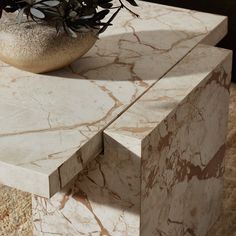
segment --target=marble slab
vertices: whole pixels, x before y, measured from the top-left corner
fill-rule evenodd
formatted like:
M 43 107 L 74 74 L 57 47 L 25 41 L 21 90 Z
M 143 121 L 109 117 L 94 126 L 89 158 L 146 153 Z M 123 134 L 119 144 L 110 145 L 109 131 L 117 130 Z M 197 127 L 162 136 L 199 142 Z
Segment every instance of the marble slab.
M 140 230 L 141 235 L 193 235 L 204 236 L 219 218 L 222 212 L 223 192 L 224 155 L 227 129 L 229 102 L 229 87 L 231 78 L 232 60 L 232 55 L 229 51 L 213 48 L 204 45 L 200 45 L 180 62 L 175 68 L 156 84 L 139 100 L 110 126 L 105 132 L 109 137 L 116 140 L 129 150 L 141 156 L 141 198 L 140 219 L 141 223 Z M 140 145 L 136 145 L 139 141 Z
M 58 235 L 71 236 L 86 235 L 97 236 L 101 235 L 152 236 L 170 235 L 179 236 L 186 235 L 205 236 L 210 228 L 220 215 L 221 211 L 223 184 L 222 176 L 224 171 L 223 162 L 227 125 L 232 56 L 230 51 L 203 45 L 199 45 L 158 82 L 134 104 L 104 131 L 104 154 L 97 157 L 69 184 L 65 188 L 50 199 L 33 196 L 33 216 L 34 232 L 36 236 Z
M 135 18 L 125 11 L 114 21 L 114 26 L 104 33 L 93 48 L 82 58 L 63 70 L 47 74 L 34 74 L 18 70 L 4 64 L 0 63 L 0 183 L 13 187 L 45 197 L 50 197 L 57 192 L 82 170 L 85 164 L 103 150 L 102 131 L 142 95 L 191 50 L 199 43 L 205 40 L 209 43 L 215 44 L 227 33 L 227 21 L 226 17 L 148 3 L 139 2 L 140 8 L 133 9 L 139 14 L 141 18 Z

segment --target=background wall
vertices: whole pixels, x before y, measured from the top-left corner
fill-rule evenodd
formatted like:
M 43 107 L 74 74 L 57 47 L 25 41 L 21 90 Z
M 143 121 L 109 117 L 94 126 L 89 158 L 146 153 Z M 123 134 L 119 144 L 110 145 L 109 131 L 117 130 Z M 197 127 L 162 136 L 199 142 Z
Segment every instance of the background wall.
M 148 1 L 156 3 L 169 5 L 173 6 L 186 8 L 200 11 L 218 14 L 225 15 L 229 17 L 229 33 L 217 46 L 234 50 L 234 54 L 233 77 L 232 77 L 234 82 L 236 82 L 236 0 L 148 0 Z

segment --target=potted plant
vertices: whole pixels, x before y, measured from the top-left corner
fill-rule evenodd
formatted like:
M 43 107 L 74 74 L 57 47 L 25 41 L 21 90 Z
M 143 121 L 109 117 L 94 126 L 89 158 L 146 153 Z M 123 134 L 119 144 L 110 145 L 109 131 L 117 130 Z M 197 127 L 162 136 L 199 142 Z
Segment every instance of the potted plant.
M 118 1 L 118 5 L 114 5 L 113 0 L 0 0 L 0 60 L 21 69 L 37 73 L 47 72 L 53 70 L 66 66 L 87 52 L 94 44 L 99 35 L 105 31 L 110 25 L 121 9 L 125 9 L 137 16 L 134 12 L 129 9 L 121 0 Z M 135 0 L 127 0 L 132 6 L 137 6 Z

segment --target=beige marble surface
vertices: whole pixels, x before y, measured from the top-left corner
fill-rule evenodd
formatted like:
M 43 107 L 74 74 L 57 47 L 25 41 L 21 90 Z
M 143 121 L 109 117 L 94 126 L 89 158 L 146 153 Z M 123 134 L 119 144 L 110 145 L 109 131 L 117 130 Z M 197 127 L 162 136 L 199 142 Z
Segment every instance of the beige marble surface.
M 38 196 L 33 197 L 33 216 L 35 235 L 91 235 L 133 235 L 176 235 L 189 235 L 204 236 L 216 221 L 221 213 L 221 205 L 223 193 L 223 162 L 228 110 L 232 55 L 229 51 L 203 45 L 199 45 L 158 82 L 133 105 L 104 131 L 104 155 L 98 157 L 68 186 L 49 200 Z
M 226 172 L 224 176 L 225 181 L 224 188 L 223 214 L 222 215 L 218 222 L 217 222 L 207 236 L 236 236 L 236 229 L 235 225 L 236 217 L 236 196 L 235 192 L 236 186 L 236 84 L 231 85 L 230 107 L 228 128 L 228 133 L 226 147 Z M 0 206 L 0 214 L 1 218 L 0 222 L 1 236 L 33 236 L 31 224 L 31 199 L 30 194 L 26 194 L 8 187 L 3 187 L 3 185 L 0 189 Z M 19 207 L 16 207 L 16 203 Z
M 224 155 L 228 114 L 229 93 L 228 89 L 231 76 L 231 66 L 232 56 L 226 51 L 200 45 L 187 56 L 170 72 L 156 84 L 120 117 L 104 131 L 108 136 L 120 142 L 131 151 L 130 147 L 134 147 L 139 140 L 140 144 L 134 153 L 140 152 L 142 157 L 141 172 L 141 235 L 197 235 L 204 236 L 221 215 L 223 190 L 223 159 Z M 217 64 L 218 58 L 222 58 L 222 63 Z M 131 137 L 134 142 L 125 143 Z M 217 65 L 208 76 L 213 65 Z M 205 77 L 204 81 L 201 76 Z
M 236 84 L 231 84 L 230 94 L 229 118 L 228 127 L 228 131 L 226 147 L 225 169 L 224 180 L 224 190 L 223 211 L 221 217 L 213 227 L 207 236 L 236 236 L 236 223 L 235 225 L 236 219 Z
M 209 43 L 217 43 L 227 32 L 227 21 L 226 17 L 140 2 L 140 8 L 134 8 L 141 17 L 135 18 L 125 11 L 117 18 L 113 26 L 102 37 L 91 51 L 84 57 L 63 70 L 54 73 L 37 75 L 17 70 L 2 63 L 0 67 L 0 118 L 1 122 L 0 131 L 0 183 L 46 197 L 52 196 L 71 180 L 77 173 L 83 169 L 83 165 L 102 150 L 102 131 L 143 93 L 159 79 L 194 47 L 200 42 L 205 40 Z

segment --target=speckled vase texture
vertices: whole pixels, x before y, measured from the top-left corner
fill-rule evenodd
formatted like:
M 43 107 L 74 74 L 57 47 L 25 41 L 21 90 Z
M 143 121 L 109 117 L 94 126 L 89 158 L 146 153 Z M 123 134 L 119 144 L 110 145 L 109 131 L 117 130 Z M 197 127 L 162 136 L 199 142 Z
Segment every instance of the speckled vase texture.
M 16 22 L 16 18 L 14 14 L 7 14 L 9 15 L 4 15 L 0 22 L 0 60 L 4 62 L 20 69 L 36 73 L 42 73 L 58 69 L 68 65 L 83 55 L 93 46 L 96 41 L 96 32 L 88 32 L 78 33 L 77 38 L 70 37 L 63 30 L 57 34 L 55 27 L 47 24 L 24 21 L 20 24 Z

